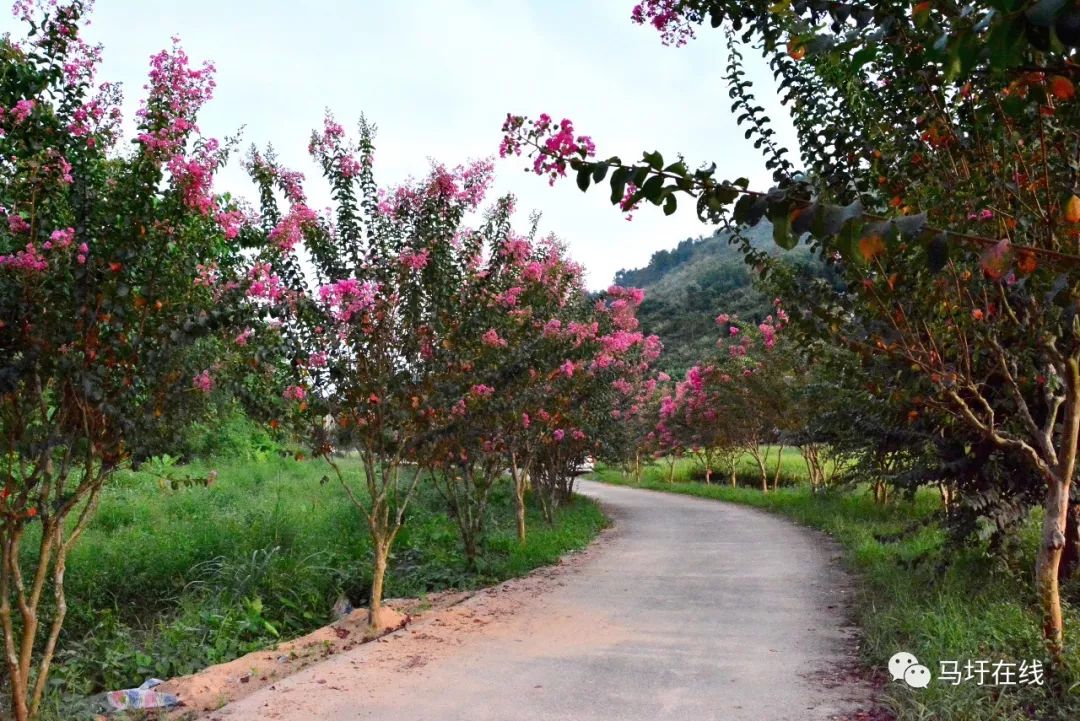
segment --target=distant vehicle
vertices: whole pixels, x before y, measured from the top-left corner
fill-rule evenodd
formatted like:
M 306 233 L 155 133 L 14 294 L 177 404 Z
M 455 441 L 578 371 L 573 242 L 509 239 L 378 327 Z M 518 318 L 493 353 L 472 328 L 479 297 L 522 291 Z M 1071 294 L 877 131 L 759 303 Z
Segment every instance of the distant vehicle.
M 578 476 L 594 472 L 595 468 L 595 462 L 592 456 L 586 456 L 578 462 L 573 471 L 573 475 Z

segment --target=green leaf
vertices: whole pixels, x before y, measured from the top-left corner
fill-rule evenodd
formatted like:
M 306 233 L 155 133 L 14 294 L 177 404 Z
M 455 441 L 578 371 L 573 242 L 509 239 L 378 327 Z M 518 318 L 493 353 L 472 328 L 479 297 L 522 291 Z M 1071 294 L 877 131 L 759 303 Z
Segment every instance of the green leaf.
M 629 168 L 619 167 L 613 172 L 610 183 L 611 185 L 611 204 L 617 204 L 622 200 L 625 194 L 626 185 L 629 179 L 631 172 Z
M 588 189 L 592 175 L 592 170 L 587 166 L 585 166 L 578 170 L 576 179 L 577 185 L 583 192 L 588 190 Z
M 664 164 L 662 155 L 657 150 L 650 153 L 644 153 L 643 158 L 653 169 L 658 170 L 662 169 Z
M 662 176 L 654 175 L 647 180 L 642 187 L 643 196 L 654 204 L 659 205 L 662 199 L 661 197 L 663 190 L 663 184 L 664 180 Z
M 663 210 L 665 215 L 668 216 L 672 215 L 677 209 L 677 199 L 675 193 L 669 193 L 664 200 Z
M 603 181 L 607 173 L 608 165 L 604 163 L 598 163 L 595 168 L 592 174 L 592 181 L 597 184 Z
M 769 218 L 773 226 L 773 239 L 777 246 L 785 250 L 791 250 L 798 244 L 798 240 L 796 236 L 792 234 L 791 230 L 788 204 L 785 202 L 769 206 Z

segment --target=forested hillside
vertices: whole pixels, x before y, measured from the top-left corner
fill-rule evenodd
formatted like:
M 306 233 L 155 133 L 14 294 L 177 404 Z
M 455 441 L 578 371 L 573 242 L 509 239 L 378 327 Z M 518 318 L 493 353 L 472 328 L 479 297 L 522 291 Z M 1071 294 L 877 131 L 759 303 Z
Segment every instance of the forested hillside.
M 681 377 L 691 364 L 713 351 L 717 338 L 716 315 L 726 313 L 757 323 L 773 311 L 773 297 L 757 284 L 738 247 L 730 244 L 728 232 L 718 231 L 714 235 L 684 239 L 674 249 L 657 251 L 644 268 L 617 271 L 615 284 L 646 289 L 646 297 L 638 312 L 644 333 L 656 333 L 663 342 L 665 350 L 659 362 L 661 368 L 674 377 Z M 745 232 L 755 247 L 776 256 L 781 262 L 797 267 L 802 272 L 823 277 L 825 268 L 804 248 L 782 253 L 772 242 L 772 227 L 765 221 Z

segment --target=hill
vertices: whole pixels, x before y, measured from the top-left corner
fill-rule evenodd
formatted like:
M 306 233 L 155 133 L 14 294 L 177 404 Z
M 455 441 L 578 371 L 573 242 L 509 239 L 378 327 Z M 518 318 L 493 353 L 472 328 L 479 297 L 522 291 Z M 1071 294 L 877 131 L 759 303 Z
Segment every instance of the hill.
M 756 285 L 753 271 L 745 264 L 741 251 L 729 243 L 729 233 L 719 230 L 714 235 L 682 240 L 674 249 L 657 251 L 644 268 L 617 271 L 615 284 L 643 288 L 647 294 L 638 314 L 644 332 L 658 335 L 666 347 L 658 367 L 675 377 L 682 377 L 687 368 L 714 351 L 717 338 L 716 316 L 723 312 L 757 323 L 773 311 L 772 296 Z M 771 225 L 764 221 L 746 232 L 753 246 L 816 275 L 824 275 L 824 268 L 805 246 L 785 252 L 773 244 Z

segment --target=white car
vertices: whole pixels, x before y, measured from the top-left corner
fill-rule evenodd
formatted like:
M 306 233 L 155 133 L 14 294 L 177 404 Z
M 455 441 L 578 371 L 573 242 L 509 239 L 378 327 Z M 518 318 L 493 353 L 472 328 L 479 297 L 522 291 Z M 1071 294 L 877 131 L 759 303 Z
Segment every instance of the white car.
M 594 472 L 595 468 L 595 460 L 590 456 L 586 456 L 576 464 L 574 471 L 574 476 L 582 475 Z

